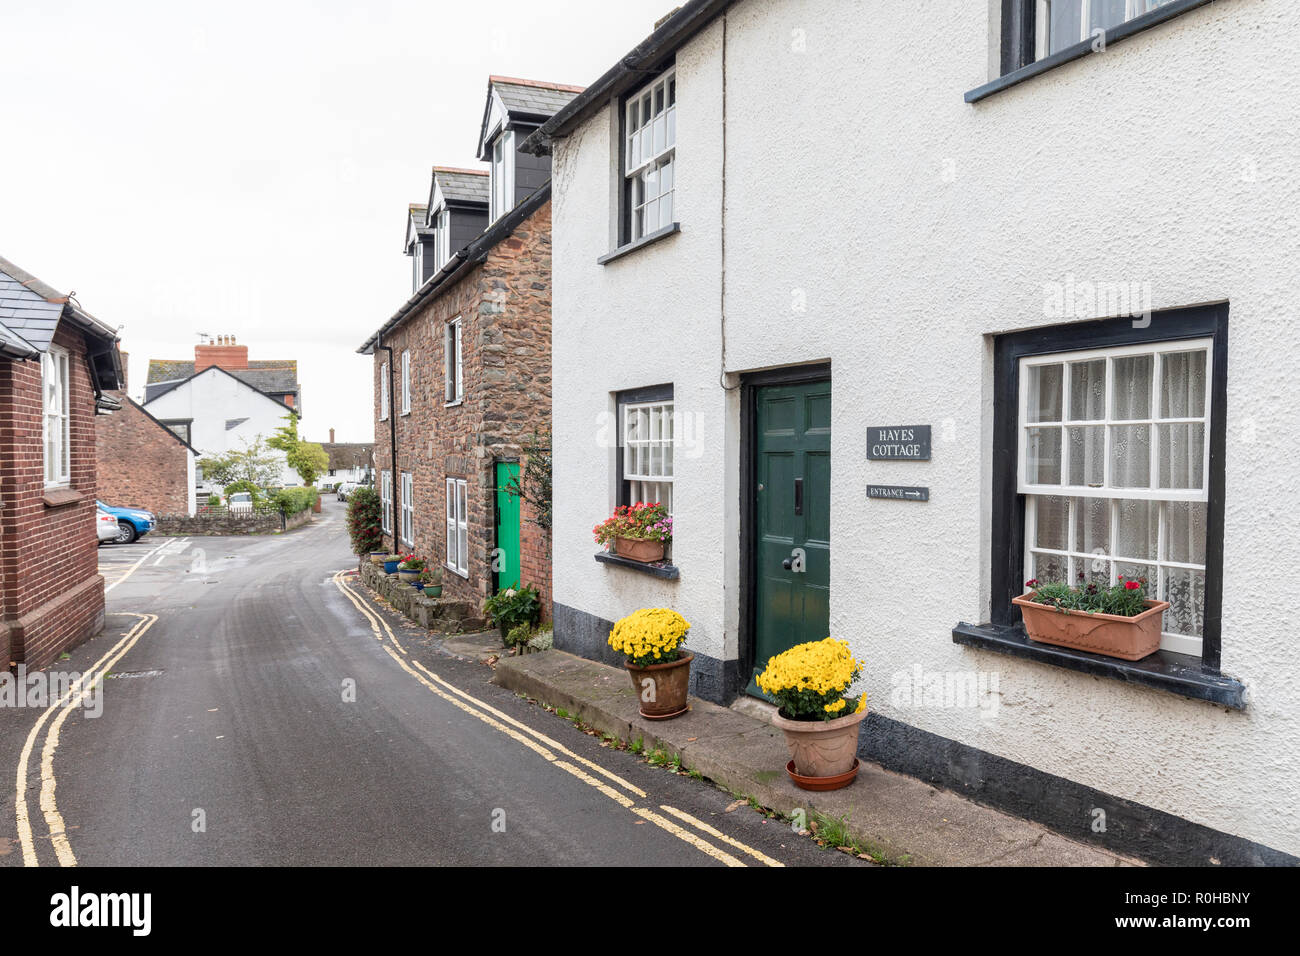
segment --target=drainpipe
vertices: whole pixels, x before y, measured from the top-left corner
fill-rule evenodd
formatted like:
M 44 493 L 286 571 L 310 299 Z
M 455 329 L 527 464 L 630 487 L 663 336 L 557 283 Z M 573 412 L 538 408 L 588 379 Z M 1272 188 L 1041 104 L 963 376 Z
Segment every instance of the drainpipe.
M 387 352 L 388 361 L 388 384 L 391 463 L 391 485 L 392 493 L 390 518 L 394 543 L 393 553 L 400 553 L 400 543 L 397 519 L 399 498 L 398 461 L 396 433 L 396 406 L 395 402 L 393 348 L 382 344 L 382 330 L 376 338 L 376 349 Z

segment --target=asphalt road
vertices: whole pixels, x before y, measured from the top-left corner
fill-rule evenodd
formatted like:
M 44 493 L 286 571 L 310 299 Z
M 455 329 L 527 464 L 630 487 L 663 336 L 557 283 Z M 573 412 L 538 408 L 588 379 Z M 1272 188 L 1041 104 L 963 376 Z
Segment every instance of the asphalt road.
M 634 754 L 608 749 L 567 722 L 491 684 L 489 667 L 442 653 L 439 642 L 377 609 L 341 571 L 353 568 L 340 506 L 331 501 L 311 526 L 278 537 L 143 539 L 134 544 L 103 546 L 99 558 L 109 591 L 107 629 L 47 671 L 79 675 L 103 670 L 102 696 L 68 706 L 0 707 L 0 865 L 540 865 L 859 865 L 851 856 L 820 848 L 779 821 L 767 819 L 711 785 L 652 766 Z

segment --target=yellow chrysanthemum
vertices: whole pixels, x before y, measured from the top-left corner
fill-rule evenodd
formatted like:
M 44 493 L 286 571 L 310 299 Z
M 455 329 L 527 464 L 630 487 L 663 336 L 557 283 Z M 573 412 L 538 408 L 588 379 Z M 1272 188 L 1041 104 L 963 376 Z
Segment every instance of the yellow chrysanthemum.
M 687 632 L 691 625 L 677 612 L 662 607 L 639 610 L 619 620 L 615 625 L 608 638 L 609 646 L 624 655 L 635 665 L 643 665 L 659 660 L 673 660 L 678 647 L 684 643 Z

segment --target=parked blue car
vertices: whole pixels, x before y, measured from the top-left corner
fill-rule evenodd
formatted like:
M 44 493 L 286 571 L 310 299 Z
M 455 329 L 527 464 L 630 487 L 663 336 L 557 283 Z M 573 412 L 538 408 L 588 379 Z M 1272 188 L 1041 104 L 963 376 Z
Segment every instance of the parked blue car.
M 101 501 L 97 501 L 98 507 L 112 515 L 118 520 L 119 530 L 115 543 L 129 543 L 133 542 L 155 528 L 155 519 L 153 514 L 145 510 L 110 506 Z

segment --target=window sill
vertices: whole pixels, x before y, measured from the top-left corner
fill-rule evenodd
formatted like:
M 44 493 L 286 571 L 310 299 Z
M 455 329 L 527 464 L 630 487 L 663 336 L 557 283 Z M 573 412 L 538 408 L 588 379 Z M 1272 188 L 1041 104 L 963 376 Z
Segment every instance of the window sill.
M 449 408 L 458 407 L 464 404 L 464 399 L 458 399 L 458 400 L 444 403 L 444 408 Z
M 84 496 L 74 489 L 66 487 L 48 487 L 44 490 L 43 501 L 46 508 L 56 508 L 78 503 L 85 500 Z
M 450 571 L 454 574 L 466 580 L 469 579 L 468 571 L 463 572 L 454 567 L 445 564 L 443 569 Z
M 1162 650 L 1140 661 L 1127 661 L 1029 640 L 1022 626 L 973 625 L 962 622 L 953 627 L 952 638 L 954 643 L 1060 667 L 1099 677 L 1108 678 L 1186 697 L 1206 701 L 1236 710 L 1245 710 L 1245 686 L 1237 680 L 1206 670 L 1198 658 Z
M 605 552 L 599 552 L 594 555 L 596 562 L 613 566 L 620 567 L 658 578 L 669 580 L 678 580 L 680 575 L 678 568 L 664 561 L 649 563 L 635 561 Z
M 604 265 L 680 232 L 681 227 L 679 222 L 675 222 L 624 245 L 597 259 L 597 264 Z
M 1093 50 L 1094 39 L 1088 39 L 1058 51 L 1050 56 L 1026 65 L 967 92 L 964 99 L 968 103 L 973 103 L 1064 64 L 1098 51 Z M 1175 0 L 1170 3 L 1105 31 L 1104 40 L 1107 48 L 1121 41 L 1212 1 L 1210 0 Z

